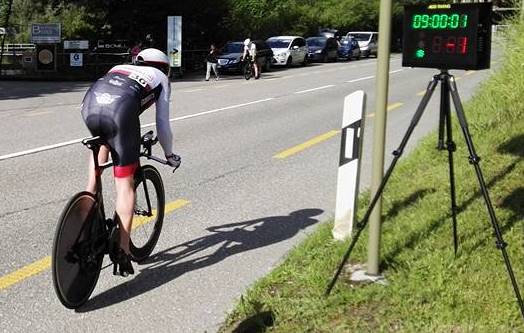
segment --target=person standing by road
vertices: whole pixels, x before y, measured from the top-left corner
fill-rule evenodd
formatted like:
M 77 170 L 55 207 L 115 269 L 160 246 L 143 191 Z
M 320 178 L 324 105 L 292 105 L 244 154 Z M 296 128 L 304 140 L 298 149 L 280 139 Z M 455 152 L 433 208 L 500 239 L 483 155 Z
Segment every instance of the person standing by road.
M 218 53 L 218 50 L 214 44 L 211 44 L 210 49 L 206 56 L 207 67 L 206 72 L 206 76 L 205 81 L 209 81 L 212 68 L 215 75 L 215 80 L 219 80 L 219 77 L 217 69 L 217 65 L 218 61 L 217 57 Z
M 250 38 L 246 38 L 244 42 L 244 49 L 243 51 L 242 60 L 246 60 L 250 61 L 253 65 L 254 69 L 254 76 L 257 80 L 260 76 L 260 69 L 258 66 L 256 55 L 257 50 L 256 49 L 256 43 L 252 42 Z
M 136 63 L 136 58 L 137 56 L 140 52 L 142 48 L 142 42 L 140 41 L 134 45 L 130 51 L 132 65 Z

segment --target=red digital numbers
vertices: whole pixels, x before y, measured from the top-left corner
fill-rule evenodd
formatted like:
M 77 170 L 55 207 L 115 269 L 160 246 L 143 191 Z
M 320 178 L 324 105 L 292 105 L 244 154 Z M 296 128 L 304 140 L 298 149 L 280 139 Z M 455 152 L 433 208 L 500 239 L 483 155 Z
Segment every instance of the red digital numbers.
M 445 37 L 439 36 L 435 36 L 432 40 L 432 52 L 438 54 L 442 53 L 449 54 L 466 54 L 468 47 L 468 38 L 464 36 L 460 37 L 452 36 Z

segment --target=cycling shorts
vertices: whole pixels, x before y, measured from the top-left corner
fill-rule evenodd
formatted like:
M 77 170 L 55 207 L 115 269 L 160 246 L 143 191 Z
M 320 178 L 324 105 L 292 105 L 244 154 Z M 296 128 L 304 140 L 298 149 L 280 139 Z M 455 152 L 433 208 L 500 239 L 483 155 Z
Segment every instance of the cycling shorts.
M 117 86 L 110 84 L 106 81 L 97 81 L 90 89 L 84 98 L 81 111 L 83 119 L 92 135 L 102 137 L 109 145 L 114 166 L 114 173 L 115 177 L 127 177 L 133 175 L 139 164 L 140 144 L 140 123 L 139 118 L 141 103 L 139 96 L 132 90 L 128 89 L 129 85 Z

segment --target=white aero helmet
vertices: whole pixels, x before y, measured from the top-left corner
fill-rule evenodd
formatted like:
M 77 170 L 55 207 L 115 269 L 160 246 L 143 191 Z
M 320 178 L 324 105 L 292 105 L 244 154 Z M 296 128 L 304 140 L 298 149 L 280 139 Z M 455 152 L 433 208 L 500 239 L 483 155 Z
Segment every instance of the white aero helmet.
M 251 42 L 250 38 L 248 38 L 244 40 L 244 45 L 247 46 L 251 43 Z
M 165 53 L 157 49 L 153 48 L 148 48 L 139 52 L 136 59 L 138 65 L 151 66 L 161 70 L 164 74 L 168 75 L 170 67 L 169 59 Z

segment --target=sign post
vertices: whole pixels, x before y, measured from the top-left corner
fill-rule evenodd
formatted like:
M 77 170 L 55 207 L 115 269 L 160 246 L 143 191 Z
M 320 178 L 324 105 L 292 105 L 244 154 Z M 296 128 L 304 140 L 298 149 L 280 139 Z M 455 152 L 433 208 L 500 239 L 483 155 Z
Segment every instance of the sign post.
M 182 16 L 168 16 L 167 29 L 167 54 L 170 60 L 170 66 L 173 68 L 177 68 L 181 74 L 182 58 Z
M 366 96 L 363 90 L 359 90 L 345 97 L 342 127 L 340 158 L 338 173 L 335 221 L 332 232 L 333 236 L 336 240 L 344 240 L 350 237 L 356 212 L 359 181 L 360 156 L 363 139 L 364 117 L 365 104 Z
M 56 67 L 57 63 L 56 58 L 56 44 L 59 44 L 61 39 L 61 23 L 46 23 L 44 24 L 32 24 L 31 29 L 31 42 L 37 44 L 36 48 L 37 70 L 44 71 L 56 71 Z

